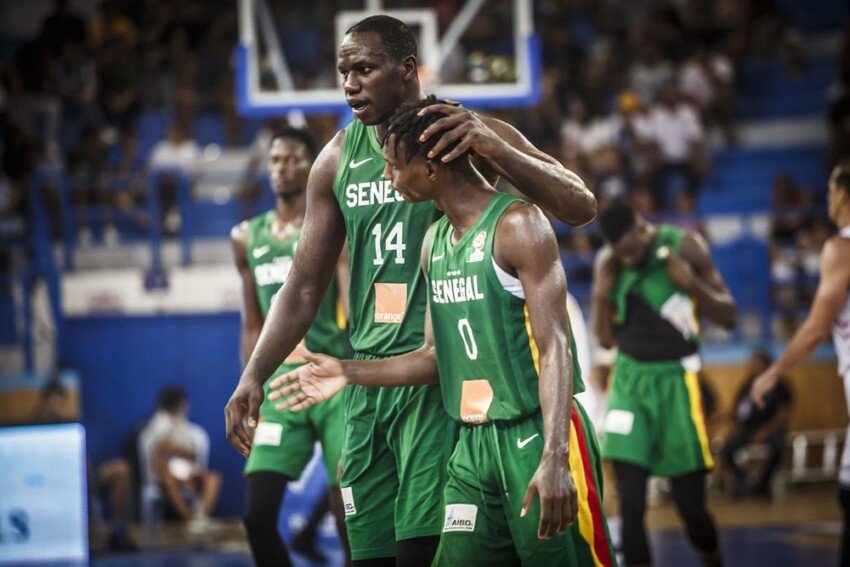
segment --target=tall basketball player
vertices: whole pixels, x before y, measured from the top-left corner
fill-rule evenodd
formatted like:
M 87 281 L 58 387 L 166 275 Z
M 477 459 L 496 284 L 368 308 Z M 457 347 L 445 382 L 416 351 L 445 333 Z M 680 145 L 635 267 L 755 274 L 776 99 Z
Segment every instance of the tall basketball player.
M 778 382 L 780 377 L 812 354 L 816 347 L 830 336 L 830 328 L 838 359 L 838 371 L 844 381 L 846 397 L 850 405 L 850 292 L 850 188 L 850 167 L 840 164 L 832 171 L 828 188 L 828 208 L 830 219 L 839 227 L 839 234 L 827 241 L 822 250 L 820 280 L 808 316 L 791 339 L 784 353 L 754 382 L 751 395 L 756 404 L 763 404 L 765 396 Z M 839 495 L 844 517 L 840 565 L 850 565 L 850 534 L 847 529 L 850 516 L 850 427 L 848 427 L 839 474 Z
M 366 18 L 348 30 L 339 49 L 337 65 L 344 81 L 344 92 L 356 120 L 332 139 L 319 155 L 308 179 L 306 216 L 298 253 L 288 280 L 269 313 L 258 343 L 225 410 L 228 439 L 244 455 L 250 451 L 258 409 L 264 398 L 262 385 L 281 362 L 282 353 L 292 351 L 314 318 L 347 235 L 351 277 L 350 296 L 350 334 L 357 359 L 381 358 L 416 350 L 423 342 L 426 290 L 417 259 L 427 228 L 442 215 L 430 202 L 408 203 L 383 176 L 385 162 L 379 143 L 393 114 L 403 104 L 424 98 L 418 78 L 417 48 L 413 32 L 401 21 L 382 15 Z M 430 565 L 441 533 L 441 493 L 433 487 L 445 485 L 446 463 L 455 440 L 456 429 L 441 406 L 439 389 L 432 385 L 403 388 L 346 388 L 344 393 L 345 421 L 341 483 L 349 540 L 355 565 Z M 439 154 L 450 142 L 458 146 L 441 158 L 448 163 L 469 149 L 475 154 L 478 167 L 492 181 L 501 176 L 525 191 L 531 199 L 565 221 L 578 226 L 594 219 L 596 200 L 580 179 L 551 157 L 539 151 L 514 128 L 499 120 L 483 117 L 457 106 L 435 105 L 446 115 L 435 129 L 423 132 L 424 137 L 443 131 L 433 150 Z

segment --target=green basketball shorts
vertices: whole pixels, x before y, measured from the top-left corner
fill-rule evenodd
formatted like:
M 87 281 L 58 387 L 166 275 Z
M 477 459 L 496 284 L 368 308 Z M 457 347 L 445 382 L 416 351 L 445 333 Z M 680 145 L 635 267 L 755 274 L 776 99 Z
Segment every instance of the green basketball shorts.
M 260 408 L 258 426 L 254 433 L 251 451 L 245 467 L 245 474 L 260 472 L 278 472 L 292 480 L 298 479 L 314 453 L 314 446 L 317 441 L 321 444 L 324 464 L 326 468 L 329 485 L 337 486 L 338 482 L 338 473 L 344 430 L 344 411 L 342 395 L 338 395 L 324 403 L 319 404 L 301 412 L 274 409 L 275 402 L 268 401 L 269 379 L 265 385 L 266 398 Z M 273 375 L 273 378 L 295 368 L 299 365 L 285 365 Z
M 418 537 L 438 535 L 441 527 L 442 491 L 447 477 L 446 466 L 456 439 L 456 426 L 442 407 L 439 385 L 396 388 L 373 388 L 349 386 L 344 390 L 345 432 L 343 446 L 341 486 L 348 535 L 353 561 L 396 556 L 396 541 Z M 377 357 L 357 354 L 356 359 L 373 359 Z
M 608 398 L 602 445 L 602 452 L 605 459 L 627 462 L 650 470 L 654 476 L 673 477 L 713 468 L 697 375 L 699 359 L 690 357 L 681 361 L 646 362 L 638 361 L 620 353 L 615 362 L 611 389 Z
M 449 478 L 445 491 L 445 510 L 441 541 L 434 564 L 447 567 L 479 565 L 580 566 L 597 567 L 617 564 L 602 507 L 602 488 L 601 463 L 593 426 L 579 403 L 575 400 L 571 414 L 570 453 L 570 470 L 577 490 L 578 516 L 565 533 L 546 540 L 537 537 L 540 514 L 539 496 L 524 518 L 520 517 L 522 503 L 529 483 L 539 465 L 544 445 L 541 412 L 521 420 L 491 422 L 487 424 L 461 427 L 460 437 L 449 464 Z

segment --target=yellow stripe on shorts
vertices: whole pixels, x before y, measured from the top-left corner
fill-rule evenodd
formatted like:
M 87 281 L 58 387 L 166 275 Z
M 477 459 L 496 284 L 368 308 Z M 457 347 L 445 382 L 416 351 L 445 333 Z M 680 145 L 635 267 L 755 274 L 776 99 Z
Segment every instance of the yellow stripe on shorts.
M 709 468 L 713 467 L 714 465 L 710 450 L 706 429 L 698 377 L 696 372 L 689 371 L 685 373 L 685 381 L 689 396 L 691 416 L 697 435 L 700 445 L 705 466 Z

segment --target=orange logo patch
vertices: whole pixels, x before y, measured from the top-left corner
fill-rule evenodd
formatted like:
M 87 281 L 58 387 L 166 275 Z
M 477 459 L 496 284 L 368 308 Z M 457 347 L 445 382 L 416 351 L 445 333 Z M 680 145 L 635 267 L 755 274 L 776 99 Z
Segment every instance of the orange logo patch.
M 403 321 L 407 298 L 407 283 L 375 283 L 375 308 L 374 323 L 382 323 L 399 324 Z
M 462 421 L 466 423 L 479 424 L 485 423 L 489 421 L 487 413 L 494 397 L 493 391 L 488 380 L 484 379 L 464 381 L 462 385 L 460 416 Z

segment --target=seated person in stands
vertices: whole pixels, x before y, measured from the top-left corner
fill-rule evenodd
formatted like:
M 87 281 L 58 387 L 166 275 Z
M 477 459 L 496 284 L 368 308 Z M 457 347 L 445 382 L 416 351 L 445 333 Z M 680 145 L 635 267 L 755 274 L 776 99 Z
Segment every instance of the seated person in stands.
M 95 471 L 95 478 L 90 480 L 90 486 L 94 488 L 93 496 L 107 505 L 110 517 L 110 524 L 109 548 L 114 551 L 134 551 L 139 549 L 127 532 L 132 492 L 132 472 L 129 462 L 122 458 L 114 458 L 101 463 Z M 67 389 L 59 379 L 51 379 L 42 388 L 38 405 L 34 412 L 33 422 L 39 424 L 48 424 L 74 421 L 72 403 Z M 93 469 L 87 462 L 90 475 Z
M 203 428 L 187 420 L 189 402 L 185 390 L 178 386 L 167 386 L 160 393 L 156 411 L 140 434 L 139 443 L 143 464 L 147 469 L 147 478 L 159 485 L 163 492 L 167 505 L 166 516 L 192 522 L 189 527 L 193 530 L 204 531 L 209 517 L 217 502 L 223 481 L 220 473 L 207 469 L 209 437 Z
M 734 475 L 733 496 L 770 496 L 770 484 L 781 460 L 788 428 L 793 398 L 792 393 L 785 379 L 781 379 L 774 390 L 767 395 L 763 409 L 756 407 L 749 394 L 753 381 L 772 364 L 772 358 L 764 352 L 756 351 L 749 358 L 747 364 L 747 378 L 738 393 L 734 408 L 735 425 L 723 447 L 722 454 L 724 463 Z M 754 482 L 748 482 L 746 473 L 738 465 L 735 460 L 736 454 L 743 449 L 755 445 L 764 445 L 768 451 L 768 456 L 764 467 L 758 474 Z

